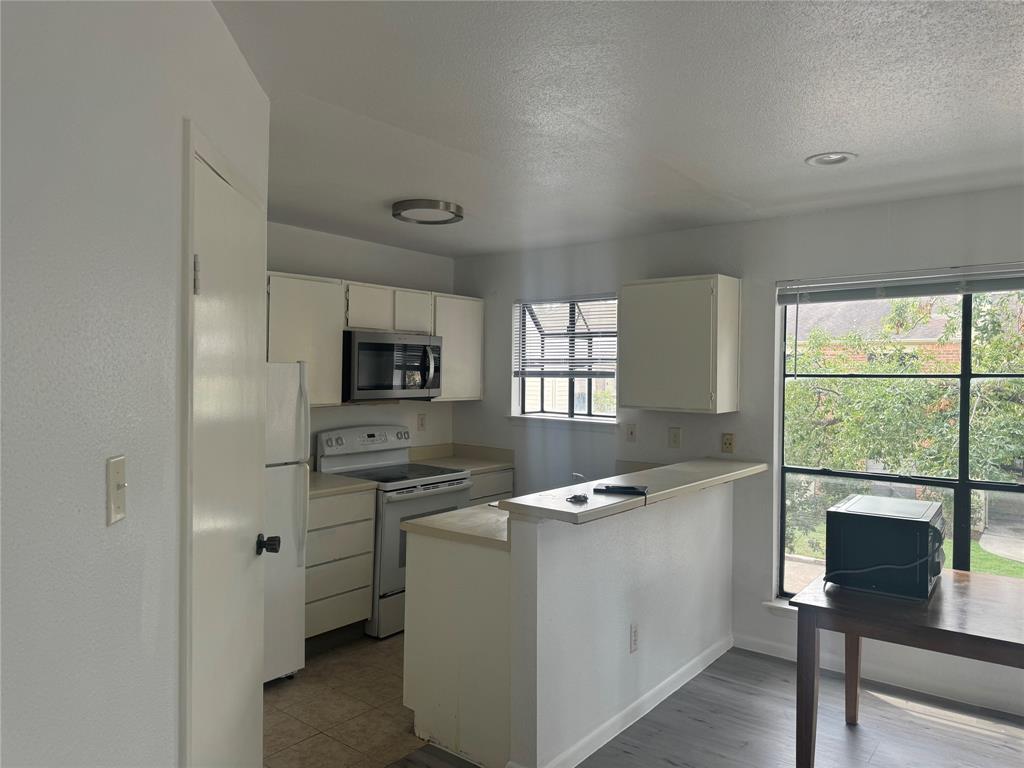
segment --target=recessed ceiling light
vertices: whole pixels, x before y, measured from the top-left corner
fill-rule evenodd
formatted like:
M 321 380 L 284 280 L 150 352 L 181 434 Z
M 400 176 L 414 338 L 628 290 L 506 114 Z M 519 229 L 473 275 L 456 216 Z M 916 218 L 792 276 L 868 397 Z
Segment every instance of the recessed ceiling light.
M 812 166 L 825 167 L 833 166 L 843 164 L 858 157 L 855 153 L 843 151 L 830 152 L 815 154 L 805 158 L 805 163 Z
M 404 222 L 429 225 L 439 225 L 457 222 L 463 220 L 463 209 L 461 205 L 452 202 L 430 199 L 411 199 L 395 202 L 392 207 L 392 216 L 396 219 Z

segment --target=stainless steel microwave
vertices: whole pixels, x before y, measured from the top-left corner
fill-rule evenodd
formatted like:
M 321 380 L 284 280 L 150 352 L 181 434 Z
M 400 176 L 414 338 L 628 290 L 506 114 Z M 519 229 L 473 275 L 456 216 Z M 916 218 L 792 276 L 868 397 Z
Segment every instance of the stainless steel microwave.
M 354 331 L 343 331 L 342 378 L 342 400 L 346 402 L 388 399 L 430 399 L 440 395 L 442 369 L 441 338 L 437 336 Z

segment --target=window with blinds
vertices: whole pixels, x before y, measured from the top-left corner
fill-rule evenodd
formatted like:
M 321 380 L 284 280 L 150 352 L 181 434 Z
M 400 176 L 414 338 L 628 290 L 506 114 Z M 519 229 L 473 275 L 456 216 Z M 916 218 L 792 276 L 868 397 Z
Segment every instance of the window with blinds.
M 614 418 L 616 411 L 617 319 L 617 298 L 604 298 L 522 303 L 514 307 L 513 382 L 518 389 L 520 413 L 569 417 Z

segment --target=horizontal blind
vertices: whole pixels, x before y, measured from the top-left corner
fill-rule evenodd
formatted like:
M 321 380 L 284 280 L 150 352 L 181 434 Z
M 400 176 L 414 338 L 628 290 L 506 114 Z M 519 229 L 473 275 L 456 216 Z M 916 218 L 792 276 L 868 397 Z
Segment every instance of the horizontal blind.
M 531 376 L 565 378 L 611 378 L 615 376 L 617 357 L 617 299 L 612 298 L 523 303 L 515 305 L 513 352 L 513 373 L 515 377 Z
M 778 302 L 782 305 L 789 305 L 890 298 L 897 298 L 1024 290 L 1024 264 L 1012 264 L 997 268 L 967 269 L 937 273 L 908 273 L 815 281 L 792 281 L 778 284 Z

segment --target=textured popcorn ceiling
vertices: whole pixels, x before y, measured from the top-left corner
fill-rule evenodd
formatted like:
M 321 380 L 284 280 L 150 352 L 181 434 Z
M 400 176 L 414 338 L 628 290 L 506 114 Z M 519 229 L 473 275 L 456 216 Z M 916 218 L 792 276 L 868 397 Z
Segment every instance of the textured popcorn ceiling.
M 1024 5 L 1017 3 L 557 3 L 387 3 L 221 2 L 216 5 L 271 99 L 270 216 L 275 220 L 450 256 L 596 240 L 826 207 L 1020 183 L 1024 177 Z M 466 206 L 466 221 L 450 227 L 416 227 L 391 220 L 390 201 L 423 196 L 455 200 Z M 805 166 L 808 154 L 839 149 L 862 155 L 853 165 L 824 169 Z

